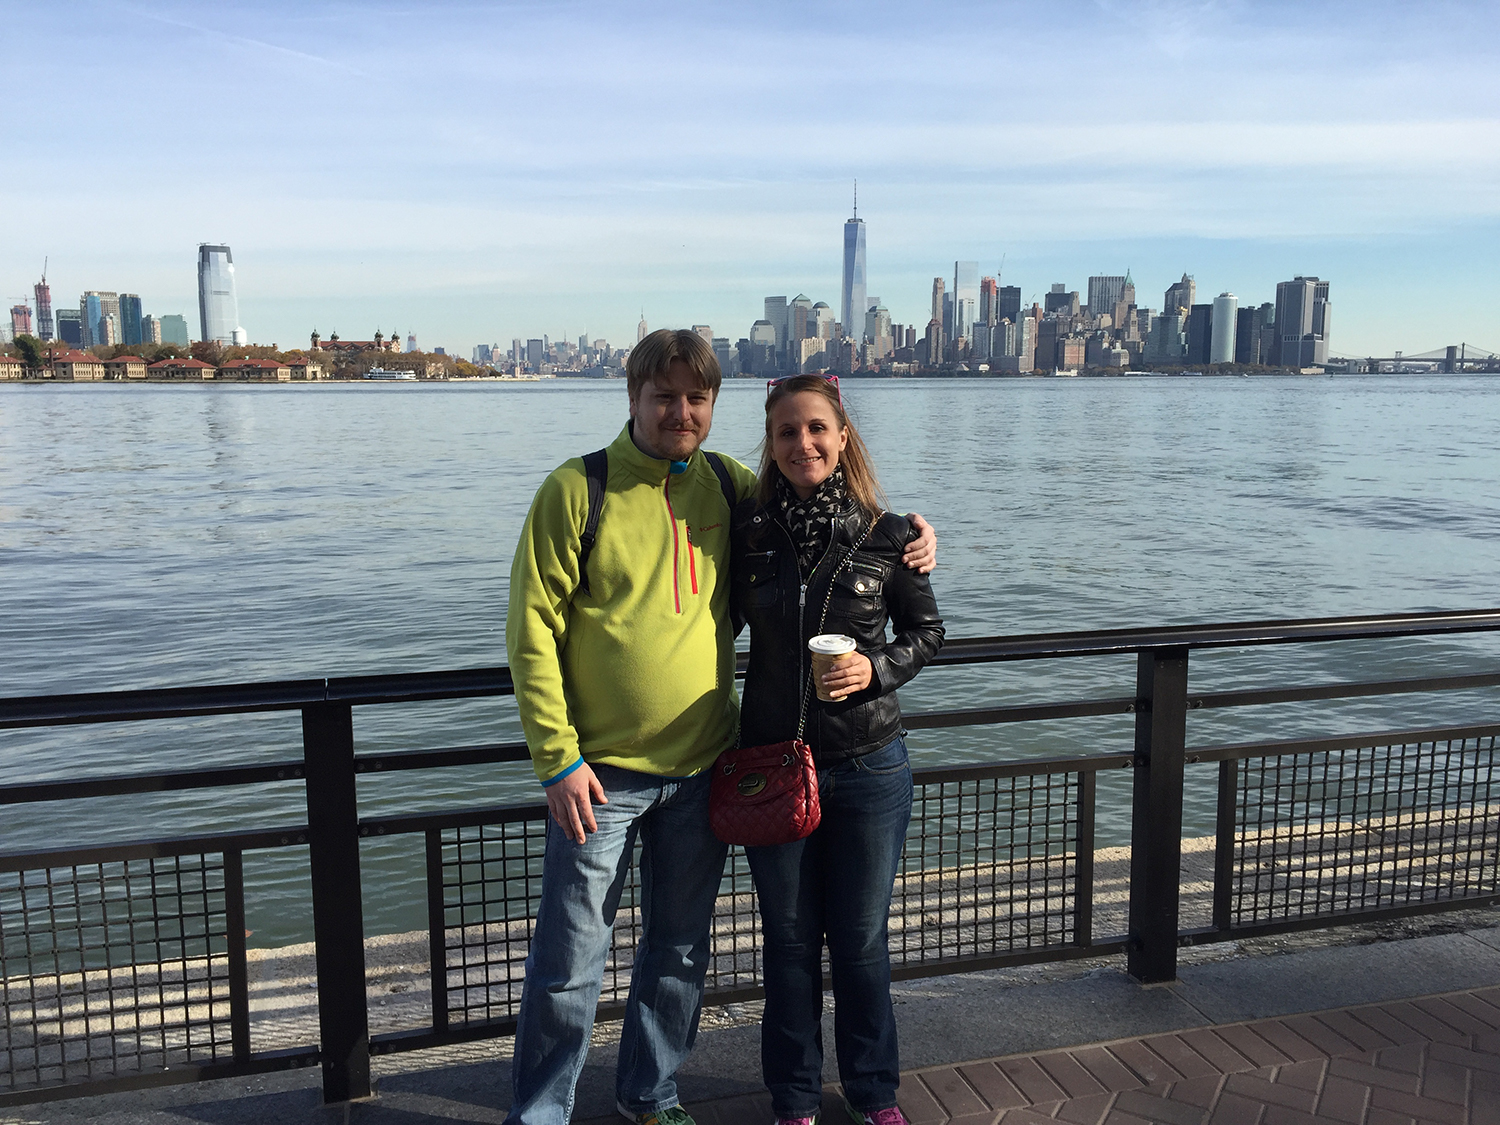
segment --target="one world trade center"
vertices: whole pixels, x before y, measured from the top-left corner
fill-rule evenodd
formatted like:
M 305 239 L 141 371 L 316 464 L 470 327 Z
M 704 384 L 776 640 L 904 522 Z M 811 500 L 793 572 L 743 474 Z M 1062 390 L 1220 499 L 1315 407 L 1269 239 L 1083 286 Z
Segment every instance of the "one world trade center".
M 857 184 L 853 216 L 844 225 L 843 276 L 841 314 L 844 334 L 858 343 L 862 342 L 866 312 L 866 259 L 865 226 L 857 215 Z

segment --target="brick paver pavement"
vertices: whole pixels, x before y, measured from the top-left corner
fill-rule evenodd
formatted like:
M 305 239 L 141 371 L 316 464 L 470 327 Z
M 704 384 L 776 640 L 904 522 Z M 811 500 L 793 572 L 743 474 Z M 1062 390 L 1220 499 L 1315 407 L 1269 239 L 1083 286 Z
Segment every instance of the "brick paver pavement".
M 1500 1125 L 1500 988 L 1484 988 L 1395 1002 L 1197 1029 L 1060 1050 L 936 1067 L 905 1073 L 898 1099 L 913 1125 L 1030 1125 L 1045 1122 L 1079 1125 L 1310 1125 Z M 761 1094 L 689 1107 L 701 1125 L 772 1125 L 768 1096 Z M 832 1088 L 825 1097 L 825 1120 L 831 1125 L 847 1120 Z

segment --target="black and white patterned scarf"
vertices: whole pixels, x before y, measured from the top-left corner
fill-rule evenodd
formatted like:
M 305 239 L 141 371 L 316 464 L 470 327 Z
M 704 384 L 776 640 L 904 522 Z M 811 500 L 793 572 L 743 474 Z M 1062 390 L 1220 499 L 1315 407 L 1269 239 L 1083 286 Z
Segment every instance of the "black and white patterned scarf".
M 835 516 L 847 503 L 848 493 L 841 464 L 821 483 L 808 499 L 801 499 L 783 475 L 777 473 L 776 499 L 782 520 L 791 534 L 798 556 L 799 576 L 805 581 L 830 545 L 832 522 Z

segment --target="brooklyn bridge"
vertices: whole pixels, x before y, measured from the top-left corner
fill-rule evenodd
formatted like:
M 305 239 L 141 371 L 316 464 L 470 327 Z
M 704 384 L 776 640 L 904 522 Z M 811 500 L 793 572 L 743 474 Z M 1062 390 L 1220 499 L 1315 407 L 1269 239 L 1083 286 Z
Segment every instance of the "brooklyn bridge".
M 1467 344 L 1444 346 L 1424 352 L 1408 354 L 1398 351 L 1390 357 L 1353 356 L 1330 357 L 1330 366 L 1347 364 L 1351 373 L 1381 373 L 1426 372 L 1449 373 L 1500 372 L 1500 355 L 1493 350 Z

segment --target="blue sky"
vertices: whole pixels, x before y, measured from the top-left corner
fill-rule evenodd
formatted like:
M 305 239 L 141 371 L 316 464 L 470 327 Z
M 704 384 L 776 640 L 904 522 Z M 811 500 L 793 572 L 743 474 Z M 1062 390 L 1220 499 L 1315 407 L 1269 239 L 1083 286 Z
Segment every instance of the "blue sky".
M 184 312 L 196 335 L 195 244 L 226 240 L 236 255 L 242 321 L 254 341 L 295 346 L 314 328 L 355 338 L 393 327 L 450 350 L 541 333 L 630 341 L 642 307 L 652 327 L 706 322 L 731 339 L 744 335 L 768 293 L 838 302 L 841 229 L 855 176 L 868 229 L 869 287 L 901 322 L 926 322 L 931 279 L 964 257 L 1031 297 L 1058 280 L 1083 291 L 1088 274 L 1132 272 L 1144 305 L 1186 271 L 1206 296 L 1233 290 L 1242 302 L 1274 299 L 1274 283 L 1304 272 L 1332 281 L 1334 352 L 1414 352 L 1462 340 L 1500 349 L 1500 81 L 1492 62 L 1500 4 L 1077 1 L 1073 3 L 576 3 L 134 3 L 6 4 L 3 78 L 10 95 L 0 200 L 8 220 L 0 267 L 9 300 L 29 291 L 46 255 L 58 305 L 88 288 L 140 292 L 149 312 Z

